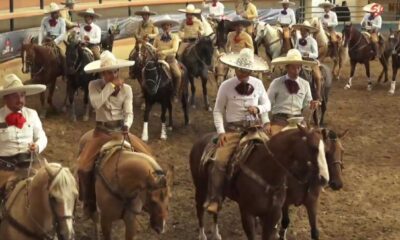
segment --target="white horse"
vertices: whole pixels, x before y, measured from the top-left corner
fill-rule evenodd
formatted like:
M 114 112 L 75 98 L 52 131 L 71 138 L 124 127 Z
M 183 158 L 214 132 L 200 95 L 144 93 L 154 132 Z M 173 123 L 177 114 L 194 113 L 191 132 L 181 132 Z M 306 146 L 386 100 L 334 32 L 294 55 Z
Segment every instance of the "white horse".
M 258 22 L 258 24 L 256 24 L 256 33 L 255 42 L 258 46 L 262 44 L 264 46 L 269 62 L 273 59 L 280 56 L 281 54 L 282 43 L 281 39 L 281 35 L 278 29 L 270 25 L 263 22 Z

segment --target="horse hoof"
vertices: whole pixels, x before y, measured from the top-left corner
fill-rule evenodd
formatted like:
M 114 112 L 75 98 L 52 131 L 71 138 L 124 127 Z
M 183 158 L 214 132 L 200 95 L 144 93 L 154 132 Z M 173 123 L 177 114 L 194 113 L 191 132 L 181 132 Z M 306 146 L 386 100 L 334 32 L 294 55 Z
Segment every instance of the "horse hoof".
M 350 84 L 346 84 L 344 88 L 344 90 L 347 90 L 351 88 L 351 85 Z
M 84 123 L 85 122 L 89 121 L 89 116 L 84 116 L 83 119 Z
M 167 140 L 167 135 L 163 135 L 159 138 L 162 140 Z
M 78 121 L 77 120 L 76 116 L 71 116 L 71 120 L 74 122 Z
M 191 105 L 192 109 L 196 109 L 196 105 L 193 104 Z
M 208 106 L 208 108 L 207 106 L 205 110 L 209 112 L 212 112 L 212 108 Z
M 368 84 L 367 89 L 367 91 L 372 91 L 372 85 L 370 84 Z
M 393 96 L 394 95 L 394 91 L 390 91 L 389 89 L 388 94 L 388 95 Z
M 145 109 L 145 103 L 142 103 L 140 108 L 143 112 Z
M 147 142 L 148 142 L 149 138 L 148 136 L 143 136 L 141 137 L 142 141 Z
M 168 131 L 172 131 L 173 129 L 173 127 L 172 126 L 168 126 L 167 129 Z

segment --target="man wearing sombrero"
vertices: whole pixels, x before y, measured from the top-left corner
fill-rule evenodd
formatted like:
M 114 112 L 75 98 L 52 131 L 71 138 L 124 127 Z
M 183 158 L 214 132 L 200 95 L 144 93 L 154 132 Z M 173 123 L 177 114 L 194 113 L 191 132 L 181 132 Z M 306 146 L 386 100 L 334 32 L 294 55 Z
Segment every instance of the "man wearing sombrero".
M 258 115 L 266 113 L 270 110 L 270 101 L 261 80 L 250 76 L 252 72 L 264 72 L 268 70 L 268 66 L 266 62 L 254 54 L 253 49 L 245 48 L 238 53 L 232 53 L 221 56 L 220 61 L 235 69 L 236 76 L 223 82 L 218 91 L 216 102 L 213 113 L 215 126 L 218 134 L 218 147 L 216 151 L 215 160 L 211 173 L 211 183 L 208 190 L 208 197 L 205 206 L 208 212 L 215 214 L 221 209 L 223 189 L 224 185 L 226 166 L 230 158 L 238 145 L 246 126 L 257 119 Z
M 279 12 L 277 19 L 277 23 L 281 28 L 281 33 L 282 31 L 284 50 L 283 48 L 282 53 L 286 53 L 291 47 L 291 27 L 295 24 L 296 24 L 295 12 L 289 7 L 295 5 L 295 3 L 288 0 L 283 0 L 278 3 L 282 4 L 283 9 Z
M 142 21 L 140 21 L 139 26 L 135 33 L 135 38 L 146 41 L 148 41 L 152 44 L 153 43 L 155 38 L 159 33 L 158 29 L 153 23 L 153 22 L 150 18 L 151 15 L 156 15 L 156 12 L 150 11 L 149 7 L 148 6 L 144 6 L 141 11 L 136 11 L 134 14 L 142 17 Z
M 45 16 L 42 20 L 40 29 L 38 37 L 38 43 L 40 46 L 44 42 L 54 41 L 55 44 L 58 45 L 63 42 L 66 32 L 66 23 L 64 19 L 60 17 L 60 11 L 64 8 L 60 6 L 53 2 L 49 4 L 49 9 L 45 12 L 49 14 L 49 16 Z
M 220 19 L 223 17 L 224 13 L 224 5 L 218 0 L 210 0 L 212 1 L 207 3 L 206 0 L 203 0 L 203 1 L 202 5 L 205 10 L 207 8 L 209 12 L 209 16 L 207 17 L 214 19 Z
M 243 48 L 247 48 L 254 49 L 252 37 L 245 31 L 245 28 L 251 25 L 250 21 L 239 16 L 236 16 L 230 23 L 229 25 L 231 29 L 235 29 L 227 35 L 226 51 L 229 53 L 229 52 L 233 52 L 237 53 L 241 51 Z
M 297 40 L 295 45 L 295 49 L 299 50 L 303 58 L 311 60 L 318 61 L 318 55 L 319 57 L 317 41 L 313 38 L 311 34 L 316 32 L 319 30 L 316 28 L 311 26 L 311 24 L 306 20 L 301 24 L 297 24 L 293 25 L 293 30 L 299 30 L 301 34 L 301 38 Z M 313 78 L 315 82 L 316 92 L 316 100 L 320 100 L 321 98 L 320 94 L 321 90 L 322 75 L 318 64 L 314 66 L 312 70 Z
M 363 9 L 366 13 L 363 18 L 361 22 L 361 26 L 368 32 L 370 36 L 371 46 L 373 50 L 375 55 L 379 58 L 380 54 L 379 36 L 379 32 L 382 26 L 382 19 L 381 15 L 383 11 L 383 7 L 379 4 L 375 3 L 371 3 L 363 7 Z
M 74 0 L 66 0 L 65 2 L 61 2 L 62 5 L 66 5 L 64 9 L 60 11 L 61 18 L 62 18 L 65 20 L 67 29 L 68 30 L 78 26 L 78 24 L 77 23 L 72 21 L 71 12 L 74 8 L 74 5 L 78 2 Z
M 89 95 L 90 101 L 96 112 L 96 125 L 91 139 L 87 141 L 78 158 L 78 171 L 80 198 L 84 203 L 84 213 L 86 218 L 89 218 L 96 209 L 96 204 L 94 189 L 93 169 L 95 160 L 101 147 L 107 142 L 114 139 L 122 139 L 123 135 L 128 136 L 135 151 L 150 154 L 149 150 L 141 140 L 128 132 L 133 122 L 133 101 L 132 90 L 130 86 L 124 83 L 124 80 L 119 77 L 119 69 L 132 66 L 135 62 L 117 59 L 110 51 L 105 51 L 100 55 L 100 60 L 94 61 L 85 66 L 84 70 L 88 73 L 99 73 L 102 78 L 90 82 L 89 87 Z
M 308 108 L 315 109 L 318 105 L 320 101 L 314 101 L 312 98 L 311 90 L 309 82 L 299 77 L 302 66 L 308 66 L 313 67 L 318 64 L 316 61 L 303 60 L 302 56 L 299 50 L 295 49 L 290 49 L 285 57 L 279 57 L 272 60 L 272 65 L 277 66 L 285 66 L 286 68 L 287 74 L 273 80 L 270 85 L 267 91 L 272 108 L 271 111 L 271 121 L 267 126 L 267 132 L 272 135 L 274 135 L 280 131 L 288 124 L 288 120 L 292 118 L 301 118 L 304 110 Z
M 186 19 L 182 21 L 179 31 L 179 36 L 182 40 L 178 50 L 178 56 L 181 56 L 184 51 L 189 45 L 197 40 L 197 39 L 204 34 L 203 24 L 200 20 L 195 17 L 195 14 L 200 14 L 202 10 L 195 8 L 194 4 L 188 4 L 185 9 L 179 9 L 178 11 L 186 14 Z
M 95 13 L 93 9 L 89 7 L 86 11 L 80 12 L 77 14 L 83 18 L 84 18 L 85 24 L 80 25 L 80 36 L 81 42 L 87 46 L 93 53 L 94 59 L 96 60 L 100 59 L 100 54 L 101 32 L 101 28 L 93 22 L 94 20 L 95 19 L 100 17 L 100 15 Z
M 334 51 L 337 51 L 338 47 L 338 38 L 336 33 L 335 28 L 338 24 L 338 21 L 337 14 L 334 12 L 330 10 L 336 6 L 330 2 L 328 0 L 318 5 L 320 6 L 319 7 L 324 9 L 324 12 L 321 14 L 320 19 L 321 23 L 322 23 L 324 28 L 327 32 L 329 36 L 331 44 L 336 47 L 333 47 Z M 333 54 L 336 55 L 336 53 Z
M 9 181 L 23 177 L 27 175 L 26 169 L 30 167 L 31 155 L 34 152 L 41 153 L 47 145 L 47 138 L 42 126 L 39 116 L 35 110 L 25 107 L 26 97 L 32 95 L 45 91 L 46 87 L 39 84 L 23 85 L 21 80 L 14 74 L 9 74 L 0 80 L 0 95 L 5 105 L 0 110 L 0 200 L 0 206 L 4 196 L 6 186 Z
M 239 15 L 245 19 L 249 20 L 252 23 L 246 28 L 246 32 L 250 34 L 251 35 L 253 35 L 254 29 L 254 22 L 257 20 L 258 16 L 258 11 L 256 6 L 249 0 L 243 0 L 243 5 L 239 4 L 235 6 L 236 10 L 236 14 Z

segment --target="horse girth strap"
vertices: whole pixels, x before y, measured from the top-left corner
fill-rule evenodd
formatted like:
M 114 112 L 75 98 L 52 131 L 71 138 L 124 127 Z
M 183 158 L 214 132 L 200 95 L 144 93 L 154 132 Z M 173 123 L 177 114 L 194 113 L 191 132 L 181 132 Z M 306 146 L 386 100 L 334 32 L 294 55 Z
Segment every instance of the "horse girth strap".
M 241 171 L 247 176 L 249 177 L 257 183 L 263 188 L 264 188 L 264 192 L 267 193 L 271 191 L 275 192 L 281 189 L 287 189 L 286 182 L 278 186 L 274 186 L 270 184 L 269 184 L 261 177 L 248 167 L 244 164 L 241 164 L 240 167 Z

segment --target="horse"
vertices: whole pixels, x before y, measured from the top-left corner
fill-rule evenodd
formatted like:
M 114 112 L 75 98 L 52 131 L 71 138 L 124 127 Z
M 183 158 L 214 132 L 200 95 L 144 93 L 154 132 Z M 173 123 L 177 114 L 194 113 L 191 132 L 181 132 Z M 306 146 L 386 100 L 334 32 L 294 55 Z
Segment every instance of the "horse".
M 192 45 L 186 48 L 182 55 L 181 62 L 186 68 L 188 72 L 188 76 L 191 87 L 191 93 L 192 91 L 191 99 L 191 103 L 192 107 L 195 107 L 195 92 L 196 90 L 194 82 L 194 77 L 200 77 L 202 82 L 203 96 L 205 109 L 208 111 L 212 111 L 209 103 L 207 89 L 208 75 L 208 71 L 210 64 L 211 66 L 214 50 L 212 40 L 209 36 L 202 36 Z
M 6 201 L 4 218 L 0 223 L 0 235 L 2 239 L 16 239 L 20 240 L 41 239 L 52 239 L 73 240 L 75 235 L 73 226 L 75 205 L 78 193 L 75 179 L 68 168 L 63 167 L 57 163 L 46 163 L 37 172 L 33 177 L 20 181 L 15 187 Z
M 298 206 L 303 205 L 306 207 L 311 230 L 311 239 L 315 240 L 319 239 L 319 232 L 317 226 L 317 208 L 319 197 L 322 187 L 318 182 L 313 181 L 309 181 L 305 183 L 300 183 L 295 179 L 289 175 L 288 180 L 288 187 L 286 193 L 286 197 L 284 205 L 282 209 L 282 214 L 281 227 L 279 233 L 280 239 L 282 240 L 286 239 L 287 230 L 290 222 L 289 213 L 289 207 L 292 205 Z M 334 131 L 327 129 L 322 129 L 323 140 L 325 145 L 325 154 L 327 162 L 330 179 L 328 184 L 332 190 L 336 191 L 340 190 L 343 186 L 342 169 L 343 171 L 343 159 L 344 149 L 341 141 L 348 132 L 347 130 L 340 134 L 336 134 Z
M 102 51 L 107 50 L 111 52 L 112 52 L 113 48 L 114 38 L 115 40 L 115 35 L 118 35 L 120 32 L 119 26 L 117 25 L 112 25 L 108 30 L 108 31 L 102 33 L 101 38 L 101 43 L 100 43 Z
M 133 240 L 136 234 L 136 218 L 144 209 L 150 216 L 150 227 L 159 234 L 165 232 L 168 212 L 169 199 L 171 195 L 171 188 L 173 172 L 171 171 L 164 172 L 157 162 L 149 155 L 132 151 L 125 141 L 115 140 L 105 144 L 99 158 L 96 160 L 95 173 L 95 194 L 98 210 L 92 219 L 95 223 L 95 227 L 96 239 L 100 239 L 100 227 L 105 240 L 111 240 L 111 230 L 113 222 L 122 219 L 125 224 L 125 239 L 129 240 Z M 80 140 L 80 151 L 84 146 L 85 142 L 89 140 L 94 131 L 88 131 Z
M 347 83 L 344 88 L 346 90 L 351 88 L 352 84 L 352 80 L 354 76 L 355 70 L 357 63 L 364 64 L 366 72 L 368 79 L 368 83 L 367 90 L 370 91 L 372 90 L 372 83 L 370 75 L 370 62 L 375 56 L 375 55 L 367 37 L 366 37 L 350 23 L 344 27 L 343 32 L 345 42 L 344 46 L 349 48 L 348 52 L 350 57 L 351 69 L 350 77 Z M 386 74 L 387 74 L 388 68 L 387 63 L 383 55 L 379 59 L 379 60 Z
M 389 48 L 392 49 L 392 79 L 391 86 L 388 93 L 391 95 L 395 94 L 396 78 L 398 70 L 400 67 L 400 32 L 398 31 L 392 31 L 390 28 L 390 33 L 388 41 Z
M 84 68 L 90 62 L 94 61 L 94 57 L 92 52 L 87 48 L 82 46 L 80 42 L 76 40 L 71 40 L 65 43 L 67 47 L 66 50 L 67 74 L 67 96 L 69 101 L 70 109 L 70 115 L 73 121 L 76 121 L 76 117 L 74 97 L 78 89 L 81 88 L 84 93 L 83 99 L 85 112 L 83 117 L 83 121 L 88 121 L 90 113 L 89 97 L 89 93 L 88 86 L 90 81 L 96 79 L 96 74 L 89 74 L 85 73 Z
M 397 45 L 399 41 L 398 36 L 398 31 L 393 31 L 390 27 L 389 35 L 384 48 L 382 55 L 383 60 L 388 64 L 389 64 L 390 57 L 392 57 L 396 51 Z M 389 78 L 388 77 L 387 70 L 383 69 L 380 74 L 377 81 L 379 84 L 384 74 L 385 78 L 384 83 L 388 82 Z M 392 59 L 392 71 L 396 68 L 398 64 L 396 64 L 397 59 Z M 393 72 L 392 79 L 395 79 L 397 72 L 396 70 L 396 73 Z M 389 94 L 391 94 L 391 92 L 389 89 Z M 393 80 L 392 83 L 393 85 Z
M 266 52 L 265 52 L 270 61 L 281 55 L 281 50 L 283 46 L 281 39 L 281 35 L 278 29 L 270 25 L 263 22 L 259 22 L 257 25 L 256 29 L 256 33 L 255 42 L 257 46 L 263 45 L 265 49 Z
M 245 160 L 238 164 L 238 171 L 231 179 L 228 185 L 226 193 L 227 196 L 238 203 L 241 215 L 242 223 L 245 232 L 248 239 L 255 239 L 254 218 L 259 217 L 262 228 L 262 239 L 268 240 L 273 239 L 276 235 L 276 226 L 281 217 L 281 212 L 285 198 L 286 192 L 286 186 L 288 175 L 293 176 L 301 182 L 305 182 L 313 178 L 319 178 L 320 173 L 319 160 L 326 161 L 323 154 L 319 154 L 323 149 L 323 144 L 321 134 L 316 130 L 309 130 L 299 125 L 297 129 L 287 131 L 279 133 L 271 138 L 268 142 L 256 144 Z M 209 175 L 213 165 L 212 161 L 202 162 L 204 151 L 216 136 L 213 132 L 204 136 L 194 143 L 190 153 L 190 169 L 195 188 L 195 198 L 198 222 L 199 224 L 199 240 L 207 240 L 204 228 L 204 204 L 206 200 L 209 180 Z M 214 220 L 213 231 L 215 239 L 221 239 L 218 233 L 218 224 L 217 226 L 218 215 L 214 215 Z
M 31 78 L 30 83 L 43 84 L 47 86 L 48 92 L 47 100 L 47 104 L 54 109 L 56 108 L 53 104 L 53 96 L 56 85 L 56 81 L 59 76 L 64 76 L 64 70 L 63 63 L 60 63 L 59 58 L 50 47 L 40 46 L 31 42 L 31 38 L 22 43 L 21 51 L 22 67 L 22 73 L 31 73 Z M 40 112 L 40 117 L 45 119 L 47 111 L 45 104 L 45 100 L 46 92 L 40 93 L 40 98 L 42 110 Z
M 230 28 L 230 21 L 225 19 L 222 19 L 217 22 L 216 31 L 215 30 L 216 35 L 216 42 L 215 44 L 218 50 L 221 51 L 226 52 L 226 50 L 227 36 L 230 31 L 232 31 L 234 30 Z

